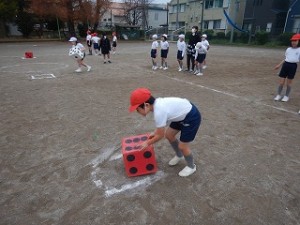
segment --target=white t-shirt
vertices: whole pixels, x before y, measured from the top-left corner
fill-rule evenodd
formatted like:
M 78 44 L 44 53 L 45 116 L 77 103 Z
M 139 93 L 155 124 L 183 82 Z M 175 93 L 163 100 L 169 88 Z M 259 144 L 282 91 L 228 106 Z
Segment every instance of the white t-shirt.
M 157 49 L 159 47 L 158 40 L 157 42 L 156 40 L 152 42 L 152 46 L 151 49 Z
M 205 45 L 208 50 L 209 44 L 209 42 L 205 39 L 200 42 L 204 43 L 202 44 Z
M 161 41 L 160 44 L 162 50 L 167 50 L 169 47 L 169 43 L 166 41 Z
M 90 41 L 92 37 L 89 33 L 86 37 L 86 41 Z
M 288 47 L 285 53 L 285 61 L 291 63 L 296 63 L 300 62 L 300 47 L 296 48 L 289 47 L 289 49 Z
M 182 43 L 179 39 L 177 42 L 177 49 L 180 51 L 185 52 L 186 46 L 186 44 L 183 40 Z
M 90 39 L 94 42 L 92 43 L 99 43 L 100 39 L 98 36 L 95 36 Z
M 112 41 L 115 42 L 117 41 L 117 37 L 115 36 L 114 35 Z
M 156 98 L 156 99 L 153 106 L 153 110 L 155 125 L 158 128 L 164 127 L 168 124 L 172 122 L 178 122 L 184 120 L 186 116 L 190 111 L 192 109 L 192 105 L 191 104 L 187 99 L 175 97 L 167 97 L 165 98 Z

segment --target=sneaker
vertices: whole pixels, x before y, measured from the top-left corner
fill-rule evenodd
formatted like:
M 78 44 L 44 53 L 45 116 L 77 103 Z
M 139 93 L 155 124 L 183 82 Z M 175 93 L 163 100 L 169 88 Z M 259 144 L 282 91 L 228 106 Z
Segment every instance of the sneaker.
M 191 73 L 195 72 L 191 69 L 188 71 Z
M 157 70 L 158 67 L 156 66 L 154 66 L 153 70 Z
M 299 115 L 300 113 L 300 109 L 298 113 Z
M 204 74 L 200 72 L 195 75 L 197 76 L 202 76 Z
M 91 70 L 91 66 L 87 66 L 87 71 L 89 72 Z
M 112 63 L 109 59 L 108 62 L 108 63 Z
M 159 69 L 163 69 L 162 65 L 161 67 L 160 65 Z
M 280 95 L 275 95 L 277 96 L 273 99 L 276 101 L 278 101 L 282 98 L 281 97 Z
M 168 164 L 171 166 L 173 166 L 177 165 L 180 161 L 184 159 L 183 155 L 182 157 L 178 157 L 176 154 L 169 162 Z
M 196 171 L 196 165 L 194 165 L 194 168 L 191 168 L 187 166 L 182 170 L 179 172 L 179 176 L 184 177 L 186 177 L 192 174 Z
M 181 72 L 182 70 L 182 68 L 179 68 L 178 71 Z
M 284 102 L 285 102 L 289 101 L 289 97 L 288 96 L 284 96 L 281 101 Z
M 78 73 L 83 71 L 82 70 L 81 68 L 78 68 L 78 69 L 74 71 Z
M 201 68 L 206 69 L 208 67 L 205 65 Z
M 164 67 L 163 70 L 167 70 L 168 68 L 169 67 Z
M 195 74 L 195 76 L 198 72 L 196 69 L 193 74 Z
M 104 64 L 106 64 L 106 61 L 104 61 Z

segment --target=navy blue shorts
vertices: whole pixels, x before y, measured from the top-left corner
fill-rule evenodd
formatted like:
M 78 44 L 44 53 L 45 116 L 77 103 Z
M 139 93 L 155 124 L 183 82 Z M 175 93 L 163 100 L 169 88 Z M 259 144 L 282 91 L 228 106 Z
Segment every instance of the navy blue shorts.
M 177 59 L 179 60 L 183 60 L 184 57 L 182 55 L 182 51 L 179 51 L 178 49 L 177 54 Z
M 188 113 L 183 121 L 176 122 L 172 122 L 170 125 L 171 128 L 181 131 L 180 137 L 180 141 L 183 142 L 190 142 L 194 140 L 200 126 L 201 122 L 201 115 L 197 107 L 192 104 L 192 108 L 190 112 Z
M 114 41 L 113 40 L 112 47 L 117 47 L 117 43 L 118 42 Z
M 156 58 L 156 56 L 157 50 L 155 49 L 151 49 L 151 58 Z
M 88 47 L 91 47 L 92 46 L 92 42 L 89 40 L 86 41 Z
M 168 52 L 168 50 L 161 50 L 161 58 L 167 58 Z
M 285 62 L 284 63 L 279 74 L 279 77 L 283 78 L 287 78 L 291 80 L 294 79 L 296 73 L 297 67 L 297 63 L 293 63 Z
M 99 47 L 98 43 L 93 43 L 93 45 L 94 49 L 98 49 Z
M 203 63 L 204 59 L 205 61 L 206 55 L 207 54 L 198 54 L 196 61 L 200 63 Z

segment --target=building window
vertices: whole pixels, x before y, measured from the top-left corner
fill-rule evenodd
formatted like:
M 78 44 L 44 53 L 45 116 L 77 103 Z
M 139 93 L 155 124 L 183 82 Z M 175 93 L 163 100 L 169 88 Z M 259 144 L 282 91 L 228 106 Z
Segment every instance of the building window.
M 155 19 L 157 22 L 158 19 L 158 15 L 159 17 L 158 13 L 155 13 L 154 17 L 154 21 Z
M 185 4 L 180 4 L 179 7 L 179 12 L 184 12 L 185 6 Z
M 214 0 L 206 0 L 205 3 L 205 9 L 213 8 L 213 6 Z
M 218 8 L 222 8 L 223 6 L 223 0 L 215 0 L 215 7 Z
M 221 27 L 221 20 L 214 20 L 213 23 L 213 29 L 220 29 Z
M 209 21 L 204 21 L 204 29 L 208 29 L 209 27 Z
M 177 5 L 173 5 L 172 8 L 171 12 L 173 13 L 177 13 Z

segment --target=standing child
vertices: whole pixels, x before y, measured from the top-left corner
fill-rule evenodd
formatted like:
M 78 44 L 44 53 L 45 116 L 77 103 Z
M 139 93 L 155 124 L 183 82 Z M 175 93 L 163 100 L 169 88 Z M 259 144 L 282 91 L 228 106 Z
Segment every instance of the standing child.
M 194 72 L 195 66 L 195 59 L 194 61 L 195 53 L 195 47 L 197 43 L 201 41 L 200 34 L 199 36 L 198 30 L 198 26 L 193 26 L 191 32 L 192 30 L 192 34 L 190 35 L 187 47 L 187 67 L 186 71 L 193 72 Z
M 279 85 L 277 90 L 277 94 L 274 100 L 277 101 L 281 100 L 283 102 L 287 102 L 289 99 L 289 95 L 291 91 L 291 88 L 292 82 L 295 76 L 297 68 L 297 63 L 299 63 L 300 59 L 300 48 L 298 47 L 300 36 L 300 34 L 296 34 L 292 36 L 291 41 L 291 47 L 287 48 L 287 49 L 285 53 L 285 60 L 284 60 L 274 67 L 276 71 L 281 66 L 281 70 L 279 74 Z M 282 98 L 281 94 L 283 87 L 286 82 L 286 92 L 283 98 Z
M 168 68 L 166 58 L 167 60 L 167 57 L 169 49 L 169 44 L 167 40 L 167 34 L 163 34 L 162 37 L 162 41 L 160 42 L 161 50 L 161 64 L 160 69 L 167 70 Z
M 170 144 L 175 152 L 175 156 L 167 163 L 171 166 L 177 165 L 181 160 L 185 159 L 187 166 L 179 172 L 179 176 L 186 177 L 192 174 L 196 171 L 196 166 L 194 163 L 193 155 L 190 148 L 189 143 L 193 141 L 199 129 L 201 121 L 201 115 L 197 108 L 188 100 L 184 98 L 172 97 L 158 98 L 154 98 L 149 90 L 145 88 L 138 88 L 131 93 L 130 100 L 130 106 L 129 111 L 131 112 L 136 110 L 140 115 L 145 116 L 149 113 L 153 112 L 156 129 L 153 134 L 151 134 L 148 140 L 141 144 L 141 150 L 142 150 L 164 138 L 167 138 Z M 180 131 L 180 141 L 175 137 Z
M 153 70 L 156 70 L 157 68 L 157 64 L 156 60 L 158 47 L 159 45 L 157 39 L 158 38 L 156 34 L 155 33 L 152 37 L 153 43 L 152 41 L 151 51 L 152 67 Z
M 91 32 L 89 29 L 87 32 L 86 41 L 89 51 L 89 55 L 92 55 L 92 42 L 91 38 L 92 40 Z
M 116 53 L 117 41 L 116 32 L 113 32 L 112 35 L 112 49 L 114 55 Z
M 77 56 L 75 57 L 78 65 L 78 69 L 74 71 L 77 72 L 82 72 L 82 66 L 87 67 L 87 69 L 88 73 L 91 69 L 91 66 L 88 65 L 84 63 L 85 54 L 85 50 L 84 46 L 80 43 L 78 41 L 76 37 L 71 37 L 68 41 L 72 43 L 72 48 L 76 48 L 75 47 L 79 48 L 79 50 L 83 53 L 83 57 L 81 58 L 77 57 Z
M 177 55 L 177 59 L 179 66 L 178 70 L 179 72 L 183 70 L 183 60 L 186 48 L 186 44 L 184 40 L 185 36 L 186 35 L 180 34 L 179 36 L 179 40 L 177 42 L 177 50 L 178 48 Z
M 95 53 L 96 56 L 99 55 L 100 52 L 99 51 L 100 38 L 99 38 L 97 33 L 93 33 L 92 38 L 93 46 Z
M 100 42 L 100 46 L 102 54 L 103 54 L 104 60 L 104 64 L 106 64 L 106 56 L 108 60 L 108 63 L 111 63 L 110 59 L 110 55 L 111 47 L 110 42 L 106 35 L 106 33 L 103 33 L 103 36 Z
M 207 50 L 206 46 L 201 42 L 199 42 L 196 44 L 195 51 L 196 49 L 195 58 L 196 71 L 193 73 L 198 76 L 202 76 L 203 74 L 202 66 L 206 56 Z
M 207 50 L 208 51 L 210 47 L 209 43 L 207 39 L 207 35 L 205 34 L 204 33 L 201 37 L 201 42 L 206 46 Z M 203 62 L 203 69 L 206 69 L 207 68 L 206 61 L 206 56 Z

